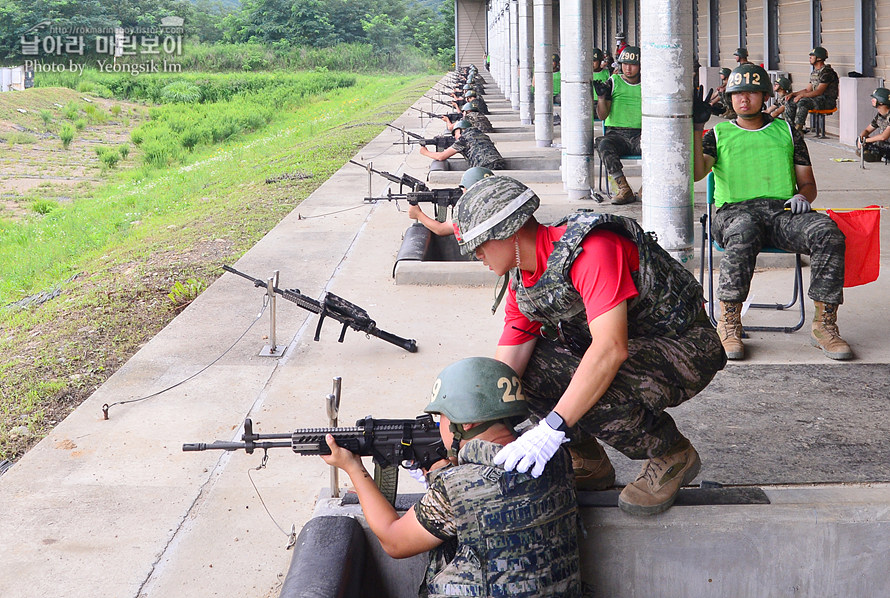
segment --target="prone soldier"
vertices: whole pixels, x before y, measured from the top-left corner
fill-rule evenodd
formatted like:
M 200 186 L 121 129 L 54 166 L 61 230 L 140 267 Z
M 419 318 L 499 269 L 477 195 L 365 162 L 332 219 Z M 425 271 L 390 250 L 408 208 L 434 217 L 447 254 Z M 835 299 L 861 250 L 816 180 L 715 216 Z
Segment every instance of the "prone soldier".
M 502 170 L 506 166 L 504 160 L 491 140 L 486 134 L 478 130 L 465 118 L 453 124 L 452 130 L 455 140 L 454 144 L 442 151 L 431 151 L 423 145 L 420 149 L 420 153 L 435 160 L 444 161 L 458 153 L 463 155 L 470 167 L 482 167 L 494 170 Z

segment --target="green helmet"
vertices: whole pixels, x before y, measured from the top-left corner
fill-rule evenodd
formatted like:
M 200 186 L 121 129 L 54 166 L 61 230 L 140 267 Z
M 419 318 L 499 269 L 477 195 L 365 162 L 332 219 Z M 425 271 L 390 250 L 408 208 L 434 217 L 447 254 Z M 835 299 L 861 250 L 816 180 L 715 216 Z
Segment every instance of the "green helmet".
M 822 60 L 826 60 L 828 58 L 828 54 L 827 50 L 823 47 L 814 47 L 808 55 L 814 56 L 818 59 Z
M 749 91 L 763 92 L 766 96 L 772 96 L 773 92 L 769 76 L 764 68 L 752 63 L 745 63 L 732 70 L 728 79 L 725 91 L 726 96 L 736 92 Z
M 640 60 L 641 54 L 639 46 L 626 46 L 622 51 L 618 58 L 617 62 L 620 64 L 640 65 Z
M 446 367 L 438 376 L 433 384 L 430 403 L 425 407 L 424 412 L 444 415 L 453 423 L 461 424 L 468 423 L 492 422 L 527 416 L 528 410 L 519 376 L 512 368 L 500 361 L 486 357 L 473 357 L 460 360 Z
M 786 92 L 789 92 L 791 89 L 791 81 L 786 77 L 782 76 L 777 78 L 775 83 L 782 89 Z
M 881 87 L 876 89 L 871 95 L 871 97 L 876 99 L 878 103 L 890 106 L 890 91 L 886 88 Z
M 467 102 L 462 106 L 461 110 L 465 112 L 478 112 L 478 105 L 474 102 Z
M 603 51 L 599 48 L 593 48 L 591 52 L 591 61 L 600 61 L 600 62 L 604 60 L 604 56 Z
M 463 90 L 467 91 L 472 89 L 472 86 L 468 83 L 467 83 L 463 85 Z
M 454 123 L 452 127 L 452 132 L 456 129 L 460 129 L 463 131 L 473 127 L 473 124 L 469 120 L 465 119 L 461 119 Z
M 724 77 L 728 78 L 732 70 L 726 67 L 724 67 L 720 69 L 719 74 Z
M 465 171 L 464 175 L 462 177 L 459 186 L 465 190 L 470 188 L 475 183 L 485 178 L 494 176 L 494 172 L 488 168 L 482 167 L 472 167 Z
M 485 242 L 493 239 L 500 240 L 510 238 L 525 224 L 540 205 L 540 201 L 536 194 L 522 183 L 512 178 L 503 176 L 495 176 L 483 179 L 469 189 L 457 203 L 456 236 L 462 254 L 469 255 Z
M 474 98 L 477 96 L 477 92 L 476 91 L 471 89 L 465 94 L 465 98 Z

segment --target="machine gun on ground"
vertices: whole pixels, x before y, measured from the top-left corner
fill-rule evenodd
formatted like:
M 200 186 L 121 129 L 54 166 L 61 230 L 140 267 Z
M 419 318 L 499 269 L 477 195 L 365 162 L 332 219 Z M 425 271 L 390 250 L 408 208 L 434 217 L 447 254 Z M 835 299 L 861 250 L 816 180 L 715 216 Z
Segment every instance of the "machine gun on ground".
M 409 187 L 413 192 L 428 191 L 428 186 L 421 180 L 404 173 L 401 175 L 394 175 L 386 171 L 382 171 L 374 169 L 371 164 L 365 165 L 350 159 L 349 162 L 365 169 L 371 173 L 377 174 L 390 181 L 399 184 L 399 192 L 401 193 L 404 186 Z M 370 182 L 369 184 L 369 193 L 370 191 Z M 401 131 L 403 129 L 396 129 Z
M 397 493 L 398 465 L 406 461 L 411 462 L 410 469 L 422 468 L 427 469 L 434 463 L 447 457 L 447 450 L 440 436 L 438 426 L 429 413 L 413 419 L 375 419 L 369 416 L 356 422 L 356 427 L 305 428 L 286 433 L 259 434 L 253 432 L 251 419 L 245 419 L 242 442 L 183 443 L 183 451 L 223 450 L 227 451 L 244 450 L 251 455 L 257 448 L 266 452 L 272 448 L 290 448 L 299 455 L 327 455 L 331 453 L 325 439 L 326 434 L 332 434 L 338 445 L 360 456 L 372 456 L 375 464 L 374 480 L 386 498 L 393 504 Z
M 397 142 L 393 145 L 402 144 L 406 144 L 410 145 L 417 144 L 424 146 L 430 145 L 436 147 L 436 151 L 441 152 L 453 145 L 456 140 L 452 135 L 442 135 L 431 138 L 426 138 L 419 134 L 391 125 L 386 125 L 397 130 L 410 138 L 401 142 Z
M 425 191 L 394 194 L 389 191 L 386 196 L 378 197 L 368 197 L 364 198 L 364 202 L 389 201 L 405 200 L 411 205 L 417 205 L 420 203 L 431 203 L 436 205 L 436 219 L 440 222 L 444 222 L 447 216 L 447 212 L 448 208 L 453 208 L 464 192 L 461 188 L 446 188 L 442 189 L 433 189 Z
M 378 329 L 375 321 L 371 319 L 364 309 L 332 293 L 326 293 L 320 302 L 304 295 L 297 289 L 281 289 L 270 282 L 253 277 L 224 264 L 223 269 L 253 282 L 254 286 L 266 289 L 270 293 L 274 293 L 306 310 L 319 315 L 315 333 L 314 340 L 318 341 L 325 318 L 329 317 L 341 323 L 342 327 L 338 342 L 343 342 L 348 328 L 374 336 L 404 349 L 412 353 L 417 351 L 416 341 L 412 339 L 406 339 L 385 331 Z
M 441 119 L 442 116 L 446 116 L 452 124 L 463 118 L 462 112 L 458 112 L 443 114 L 438 114 L 420 109 L 413 106 L 410 107 L 415 110 L 432 119 Z

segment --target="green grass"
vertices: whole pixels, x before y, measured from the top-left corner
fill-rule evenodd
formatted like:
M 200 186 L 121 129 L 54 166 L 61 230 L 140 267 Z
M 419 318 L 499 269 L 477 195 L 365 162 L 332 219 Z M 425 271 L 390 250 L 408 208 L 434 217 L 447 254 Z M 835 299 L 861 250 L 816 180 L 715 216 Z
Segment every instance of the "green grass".
M 30 217 L 21 221 L 0 220 L 0 307 L 41 292 L 60 288 L 62 295 L 35 308 L 0 308 L 0 458 L 16 458 L 84 399 L 177 313 L 169 294 L 188 300 L 219 277 L 221 264 L 236 260 L 382 129 L 383 125 L 402 113 L 435 79 L 360 75 L 351 86 L 332 89 L 317 98 L 307 97 L 301 105 L 277 109 L 261 130 L 244 131 L 215 145 L 198 145 L 172 165 L 156 168 L 131 159 L 102 174 L 110 181 L 88 197 L 55 206 L 35 196 Z M 265 180 L 296 172 L 306 176 L 269 185 Z M 10 432 L 25 426 L 31 434 L 24 439 Z M 176 104 L 180 112 L 197 108 L 202 104 Z M 141 155 L 147 138 L 131 157 Z

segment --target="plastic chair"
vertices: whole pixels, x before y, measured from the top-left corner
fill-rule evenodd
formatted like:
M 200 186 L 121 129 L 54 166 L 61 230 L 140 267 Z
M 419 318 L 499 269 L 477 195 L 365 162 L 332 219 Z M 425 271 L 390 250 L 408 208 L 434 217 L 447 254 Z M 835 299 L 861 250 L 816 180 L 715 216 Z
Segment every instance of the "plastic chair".
M 836 107 L 829 109 L 823 109 L 809 110 L 809 114 L 811 118 L 811 127 L 819 138 L 826 138 L 825 127 L 825 116 L 833 114 L 839 109 Z
M 607 183 L 604 187 L 605 170 L 601 155 L 599 158 L 599 168 L 598 187 L 598 191 L 605 194 L 608 199 L 611 199 L 612 195 L 611 190 Z M 642 156 L 638 154 L 620 155 L 621 160 L 642 160 Z M 603 125 L 603 135 L 605 135 L 608 129 Z
M 714 312 L 714 283 L 713 250 L 723 251 L 723 249 L 712 237 L 710 226 L 714 201 L 714 176 L 712 172 L 707 175 L 707 211 L 701 218 L 702 229 L 701 260 L 699 279 L 700 284 L 704 285 L 704 276 L 706 263 L 708 274 L 708 315 L 713 325 L 717 324 Z M 749 308 L 780 310 L 788 310 L 799 304 L 799 320 L 792 326 L 743 326 L 744 332 L 761 331 L 780 331 L 786 333 L 791 333 L 800 329 L 806 320 L 803 290 L 802 263 L 801 253 L 796 253 L 792 295 L 791 300 L 786 303 L 750 303 Z M 777 248 L 765 247 L 760 252 L 783 254 L 792 253 Z

